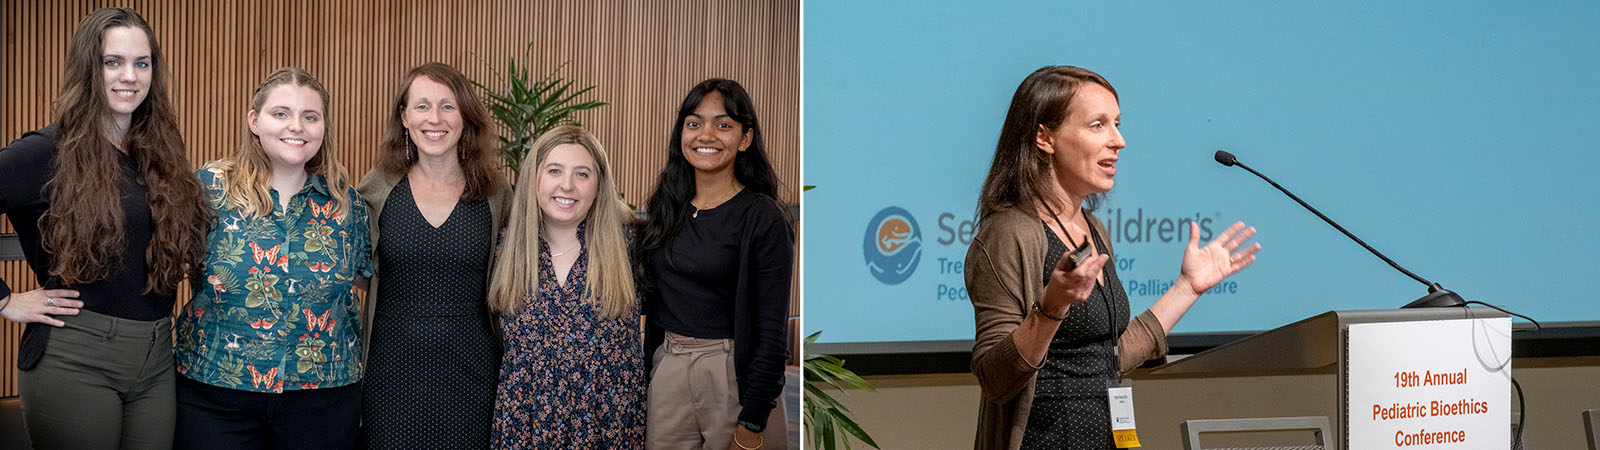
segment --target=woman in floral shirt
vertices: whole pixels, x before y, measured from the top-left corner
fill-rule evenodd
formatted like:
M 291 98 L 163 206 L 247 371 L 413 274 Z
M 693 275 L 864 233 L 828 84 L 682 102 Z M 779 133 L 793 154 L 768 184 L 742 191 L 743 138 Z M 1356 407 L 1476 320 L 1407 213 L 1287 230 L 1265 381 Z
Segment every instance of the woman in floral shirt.
M 285 68 L 272 73 L 255 91 L 247 118 L 248 133 L 233 157 L 210 163 L 196 172 L 216 215 L 200 277 L 193 282 L 194 299 L 183 310 L 177 330 L 178 416 L 176 448 L 243 448 L 264 445 L 279 448 L 351 448 L 355 444 L 360 414 L 362 375 L 359 314 L 352 289 L 356 279 L 371 276 L 366 206 L 350 184 L 331 143 L 328 94 L 321 84 L 301 69 Z
M 639 308 L 623 227 L 632 215 L 619 199 L 605 151 L 591 133 L 570 124 L 550 130 L 533 144 L 533 158 L 522 167 L 500 256 L 496 262 L 489 295 L 490 307 L 500 315 L 506 343 L 495 406 L 491 448 L 568 449 L 644 449 L 646 385 Z

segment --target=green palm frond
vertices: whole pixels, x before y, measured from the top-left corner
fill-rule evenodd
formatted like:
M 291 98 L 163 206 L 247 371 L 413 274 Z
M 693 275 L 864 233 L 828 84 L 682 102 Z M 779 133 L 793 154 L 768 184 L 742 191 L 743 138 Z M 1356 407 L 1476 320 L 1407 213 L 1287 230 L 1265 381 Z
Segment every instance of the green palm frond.
M 501 73 L 490 65 L 490 74 L 507 82 L 505 91 L 498 91 L 476 81 L 472 82 L 485 94 L 490 112 L 503 129 L 499 137 L 500 146 L 499 153 L 513 173 L 517 173 L 534 140 L 554 127 L 565 124 L 582 125 L 574 116 L 576 112 L 609 105 L 600 101 L 578 101 L 578 97 L 590 93 L 594 86 L 573 90 L 573 81 L 564 79 L 555 74 L 567 65 L 561 64 L 538 80 L 531 79 L 528 65 L 519 65 L 516 59 L 509 59 L 506 65 L 506 73 Z M 531 41 L 524 49 L 523 58 L 532 47 Z
M 842 441 L 846 450 L 851 449 L 850 436 L 874 448 L 879 448 L 875 441 L 854 421 L 848 408 L 831 396 L 823 387 L 829 386 L 848 395 L 847 387 L 876 392 L 872 384 L 844 367 L 845 361 L 834 356 L 810 352 L 821 331 L 808 335 L 804 342 L 805 351 L 802 363 L 804 380 L 805 410 L 803 414 L 806 429 L 810 430 L 812 446 L 830 450 L 835 450 L 838 441 Z M 840 430 L 848 436 L 838 435 Z

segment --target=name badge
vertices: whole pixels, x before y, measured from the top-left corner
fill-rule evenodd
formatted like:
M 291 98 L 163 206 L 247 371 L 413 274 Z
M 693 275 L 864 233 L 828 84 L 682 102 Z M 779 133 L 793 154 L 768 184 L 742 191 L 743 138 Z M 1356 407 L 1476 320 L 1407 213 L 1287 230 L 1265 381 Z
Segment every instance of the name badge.
M 1108 395 L 1110 410 L 1111 427 L 1116 448 L 1136 448 L 1141 446 L 1136 433 L 1132 388 L 1121 386 L 1113 386 L 1108 388 Z

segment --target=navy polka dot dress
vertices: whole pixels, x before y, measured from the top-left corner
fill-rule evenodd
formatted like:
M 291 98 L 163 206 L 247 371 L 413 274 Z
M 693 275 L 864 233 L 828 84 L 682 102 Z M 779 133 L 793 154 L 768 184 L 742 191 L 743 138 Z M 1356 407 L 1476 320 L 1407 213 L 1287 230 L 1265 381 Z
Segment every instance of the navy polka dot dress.
M 1108 259 L 1103 269 L 1104 281 L 1093 290 L 1087 300 L 1071 308 L 1067 318 L 1061 323 L 1049 346 L 1044 365 L 1038 372 L 1035 390 L 1021 449 L 1115 449 L 1111 433 L 1107 392 L 1108 382 L 1119 375 L 1114 353 L 1117 339 L 1126 328 L 1130 318 L 1130 306 L 1116 273 L 1114 259 Z M 1048 284 L 1051 272 L 1068 247 L 1044 224 L 1050 242 L 1044 265 L 1043 281 Z M 1096 233 L 1091 232 L 1096 250 L 1105 254 L 1106 248 Z
M 416 205 L 407 177 L 401 179 L 391 192 L 379 224 L 381 231 L 375 250 L 382 278 L 370 345 L 363 409 L 363 445 L 371 449 L 459 449 L 488 447 L 500 358 L 500 344 L 486 308 L 486 278 L 492 249 L 489 242 L 495 232 L 490 208 L 485 200 L 461 201 L 438 229 L 428 223 Z

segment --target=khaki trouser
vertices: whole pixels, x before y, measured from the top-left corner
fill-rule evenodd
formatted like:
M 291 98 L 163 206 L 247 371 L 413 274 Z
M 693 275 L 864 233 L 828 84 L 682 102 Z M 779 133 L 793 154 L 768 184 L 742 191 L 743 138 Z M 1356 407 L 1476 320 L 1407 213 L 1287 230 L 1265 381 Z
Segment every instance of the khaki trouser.
M 176 415 L 176 401 L 171 336 L 172 320 L 136 321 L 81 310 L 78 316 L 55 316 L 66 325 L 53 329 L 41 360 L 32 370 L 18 372 L 18 381 L 24 420 L 35 449 L 171 449 Z
M 653 368 L 648 397 L 647 420 L 647 448 L 653 450 L 701 449 L 706 450 L 726 450 L 730 448 L 740 409 L 733 353 L 733 341 L 729 339 L 697 339 L 667 333 L 666 341 L 652 355 Z M 784 402 L 781 396 L 762 433 L 761 450 L 786 450 L 788 442 Z M 757 442 L 741 442 L 745 447 L 754 446 Z

